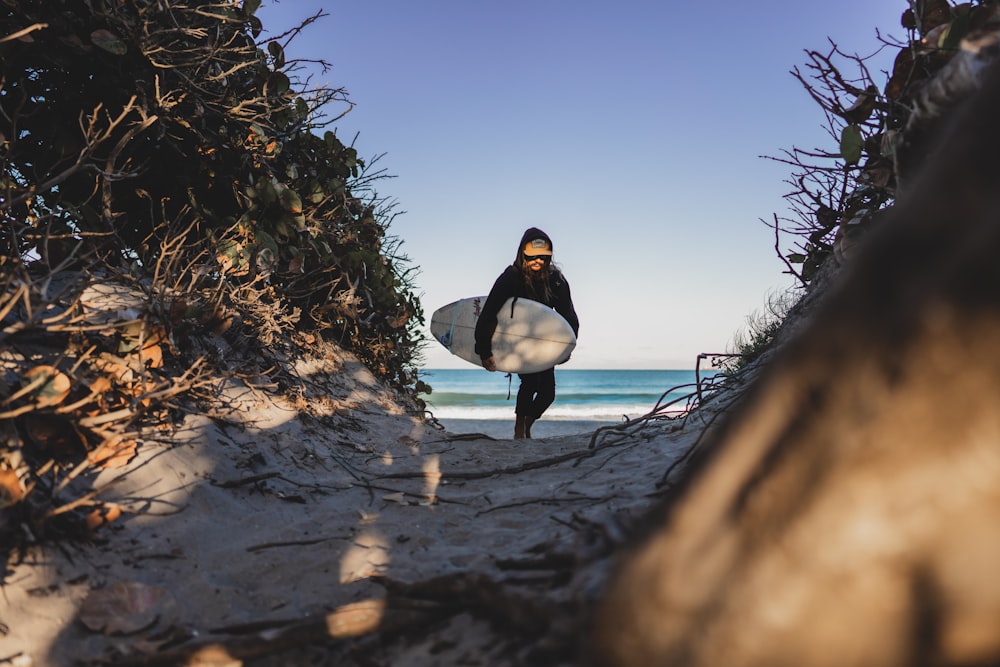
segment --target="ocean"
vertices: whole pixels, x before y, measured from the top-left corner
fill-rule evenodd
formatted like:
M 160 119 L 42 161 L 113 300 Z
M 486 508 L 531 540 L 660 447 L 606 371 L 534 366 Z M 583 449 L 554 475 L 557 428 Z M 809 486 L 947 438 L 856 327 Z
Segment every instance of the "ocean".
M 536 438 L 591 432 L 599 427 L 641 417 L 660 406 L 677 401 L 671 408 L 682 409 L 686 406 L 685 397 L 695 392 L 696 374 L 695 370 L 581 370 L 556 368 L 556 401 L 532 428 L 532 435 Z M 515 374 L 509 382 L 505 373 L 491 373 L 478 368 L 456 370 L 424 369 L 420 377 L 433 389 L 430 394 L 421 395 L 433 416 L 448 430 L 455 433 L 483 433 L 493 437 L 510 438 L 513 432 L 515 400 L 519 382 Z M 702 371 L 702 381 L 715 373 Z

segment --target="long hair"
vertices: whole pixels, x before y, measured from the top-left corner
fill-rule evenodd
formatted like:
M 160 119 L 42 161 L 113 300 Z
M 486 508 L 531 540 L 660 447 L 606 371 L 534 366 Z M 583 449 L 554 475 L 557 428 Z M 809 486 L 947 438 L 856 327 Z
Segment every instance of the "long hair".
M 527 244 L 536 240 L 544 240 L 550 251 L 554 248 L 551 238 L 543 231 L 536 227 L 531 227 L 525 231 L 521 238 L 515 258 L 514 265 L 521 273 L 527 297 L 551 306 L 555 297 L 553 285 L 560 272 L 553 264 L 551 258 L 543 265 L 542 269 L 536 272 L 529 269 L 524 259 L 524 251 Z
M 527 296 L 534 300 L 550 305 L 554 297 L 553 284 L 553 279 L 559 272 L 551 260 L 544 263 L 542 269 L 535 271 L 531 270 L 521 256 L 517 258 L 516 265 L 521 273 Z

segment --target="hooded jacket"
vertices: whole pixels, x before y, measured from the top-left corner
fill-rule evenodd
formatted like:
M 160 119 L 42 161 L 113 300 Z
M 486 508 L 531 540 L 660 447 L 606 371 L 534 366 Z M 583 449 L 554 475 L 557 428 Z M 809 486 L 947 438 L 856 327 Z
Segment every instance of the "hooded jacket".
M 541 289 L 536 294 L 524 280 L 521 255 L 526 244 L 535 239 L 543 239 L 548 242 L 550 248 L 554 247 L 549 236 L 542 230 L 532 227 L 525 231 L 518 246 L 514 263 L 506 268 L 497 279 L 481 309 L 475 330 L 475 352 L 484 360 L 492 356 L 492 337 L 497 325 L 497 315 L 501 306 L 510 298 L 514 297 L 531 299 L 552 307 L 569 323 L 575 334 L 579 333 L 579 321 L 573 305 L 569 285 L 562 273 L 550 263 L 549 268 L 549 294 L 547 298 Z

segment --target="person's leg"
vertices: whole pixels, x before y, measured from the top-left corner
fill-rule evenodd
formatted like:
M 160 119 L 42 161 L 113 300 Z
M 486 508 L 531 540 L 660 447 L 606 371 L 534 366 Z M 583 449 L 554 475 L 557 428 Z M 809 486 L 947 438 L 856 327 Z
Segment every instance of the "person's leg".
M 516 414 L 514 435 L 514 439 L 523 439 L 530 436 L 525 434 L 529 432 L 527 424 L 528 417 Z
M 524 424 L 524 437 L 530 440 L 533 436 L 531 434 L 531 428 L 532 424 L 537 420 L 526 416 Z
M 522 423 L 519 418 L 515 425 L 515 438 L 519 437 L 517 433 L 522 432 L 521 437 L 531 438 L 531 426 L 548 408 L 555 399 L 555 375 L 554 368 L 546 370 L 536 373 L 519 375 L 521 382 L 517 398 L 516 416 L 525 418 Z
M 536 420 L 548 409 L 555 400 L 556 393 L 555 370 L 556 369 L 553 368 L 537 373 L 537 381 L 534 398 L 529 416 Z
M 527 424 L 529 419 L 533 422 L 535 418 L 534 412 L 535 408 L 534 404 L 539 382 L 539 378 L 537 373 L 519 374 L 520 383 L 517 395 L 515 413 L 516 417 L 514 439 L 520 439 L 528 437 L 529 429 Z

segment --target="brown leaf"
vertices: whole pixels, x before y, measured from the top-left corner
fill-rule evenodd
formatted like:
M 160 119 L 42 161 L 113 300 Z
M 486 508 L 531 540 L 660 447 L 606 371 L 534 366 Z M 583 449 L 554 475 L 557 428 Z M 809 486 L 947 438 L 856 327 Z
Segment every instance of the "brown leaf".
M 844 111 L 843 115 L 845 119 L 852 123 L 861 123 L 869 118 L 876 105 L 878 90 L 876 86 L 870 85 L 866 90 L 857 97 L 851 106 Z
M 115 503 L 106 503 L 90 512 L 86 518 L 86 524 L 89 530 L 93 531 L 118 519 L 121 515 L 121 506 Z
M 123 354 L 134 351 L 139 347 L 141 342 L 142 347 L 149 347 L 164 342 L 167 338 L 166 333 L 162 327 L 156 326 L 151 326 L 143 322 L 133 322 L 126 326 L 122 330 L 122 339 L 118 347 L 119 354 Z
M 109 375 L 116 381 L 126 383 L 131 383 L 134 379 L 134 373 L 125 360 L 117 356 L 106 353 L 102 353 L 94 360 L 94 366 Z
M 111 380 L 104 376 L 100 376 L 91 382 L 90 387 L 91 392 L 97 394 L 104 393 L 111 390 L 113 387 Z
M 151 345 L 143 348 L 139 353 L 140 361 L 148 368 L 159 368 L 163 366 L 163 353 L 160 345 Z
M 912 84 L 912 77 L 914 66 L 914 58 L 911 49 L 901 49 L 895 58 L 891 77 L 885 88 L 885 97 L 889 100 L 897 100 L 903 95 L 908 86 Z
M 63 373 L 52 366 L 40 365 L 24 373 L 22 387 L 30 387 L 30 394 L 38 407 L 50 407 L 59 404 L 69 395 L 72 381 Z
M 113 442 L 109 441 L 88 454 L 88 458 L 92 463 L 105 469 L 111 469 L 123 467 L 134 457 L 137 451 L 137 443 L 133 440 L 125 440 L 123 441 Z
M 15 471 L 7 469 L 8 470 L 0 470 L 0 509 L 11 506 L 23 499 L 25 492 Z

